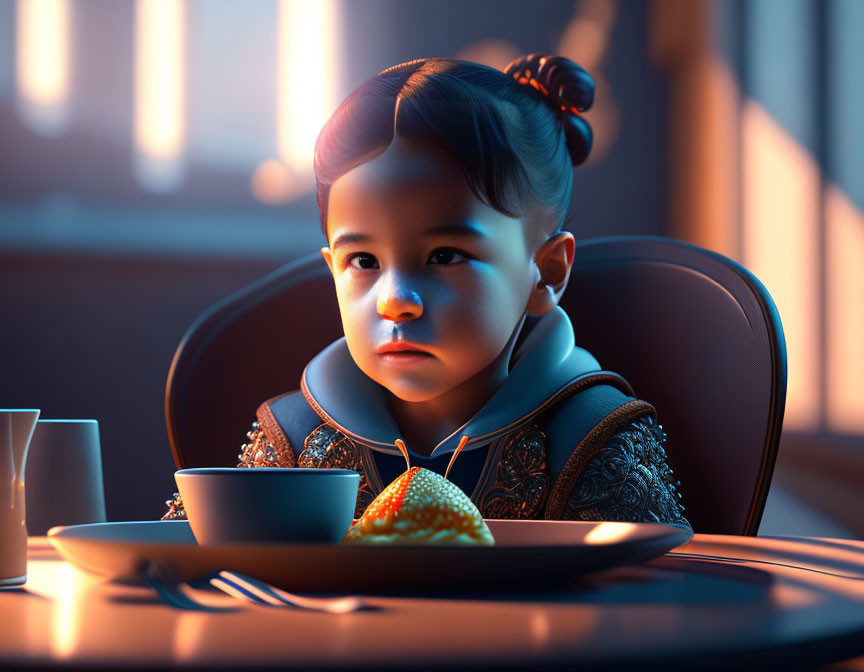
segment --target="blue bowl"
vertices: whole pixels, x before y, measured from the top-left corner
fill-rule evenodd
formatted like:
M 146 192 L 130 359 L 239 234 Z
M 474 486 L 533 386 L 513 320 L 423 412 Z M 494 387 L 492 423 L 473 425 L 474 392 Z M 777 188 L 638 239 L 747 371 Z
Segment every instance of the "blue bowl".
M 351 524 L 355 509 L 359 483 L 359 473 L 342 469 L 292 468 L 193 468 L 175 471 L 175 478 L 193 534 L 200 545 L 275 542 L 339 543 Z

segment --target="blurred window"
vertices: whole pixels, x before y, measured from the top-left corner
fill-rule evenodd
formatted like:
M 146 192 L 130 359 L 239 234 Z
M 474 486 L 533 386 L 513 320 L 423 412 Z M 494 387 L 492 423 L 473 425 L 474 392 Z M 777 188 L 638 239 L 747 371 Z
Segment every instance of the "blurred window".
M 742 261 L 763 281 L 777 303 L 786 334 L 789 365 L 789 381 L 786 426 L 791 429 L 810 430 L 826 429 L 838 433 L 864 435 L 864 192 L 864 126 L 860 122 L 864 101 L 864 82 L 860 69 L 864 59 L 864 3 L 859 0 L 753 0 L 743 4 L 742 80 L 744 85 L 741 122 L 742 146 Z
M 342 95 L 340 22 L 345 0 L 266 0 L 242 4 L 231 0 L 11 0 L 0 3 L 0 49 L 7 49 L 0 59 L 0 124 L 10 139 L 0 173 L 0 247 L 172 254 L 208 253 L 286 258 L 314 250 L 321 243 L 312 171 L 312 151 L 316 134 Z

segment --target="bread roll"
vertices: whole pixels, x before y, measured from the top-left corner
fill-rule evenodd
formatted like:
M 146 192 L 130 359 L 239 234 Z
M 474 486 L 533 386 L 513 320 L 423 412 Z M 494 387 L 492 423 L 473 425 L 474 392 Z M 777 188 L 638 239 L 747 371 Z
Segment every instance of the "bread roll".
M 451 482 L 435 472 L 418 467 L 413 467 L 401 475 L 382 491 L 368 507 L 360 519 L 346 534 L 343 540 L 344 544 L 494 545 L 494 540 L 479 511 L 464 492 Z

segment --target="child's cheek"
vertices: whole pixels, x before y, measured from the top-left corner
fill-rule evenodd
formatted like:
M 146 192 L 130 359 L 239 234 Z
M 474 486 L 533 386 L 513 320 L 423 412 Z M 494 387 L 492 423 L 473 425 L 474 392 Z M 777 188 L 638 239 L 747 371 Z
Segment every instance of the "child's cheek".
M 524 311 L 524 306 L 527 302 L 528 290 L 522 269 L 506 267 L 489 267 L 478 274 L 477 286 L 473 290 L 472 304 L 478 316 L 482 315 L 484 319 L 496 324 L 503 320 L 505 324 L 519 319 Z

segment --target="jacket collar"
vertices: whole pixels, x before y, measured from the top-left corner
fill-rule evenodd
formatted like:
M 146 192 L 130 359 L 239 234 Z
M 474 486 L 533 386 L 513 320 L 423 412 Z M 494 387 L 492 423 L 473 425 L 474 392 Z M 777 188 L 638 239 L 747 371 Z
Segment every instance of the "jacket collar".
M 480 447 L 523 422 L 543 408 L 546 402 L 576 378 L 600 370 L 599 364 L 590 353 L 574 345 L 574 333 L 568 316 L 559 306 L 541 318 L 527 318 L 522 330 L 528 330 L 512 356 L 509 375 L 491 398 L 474 416 L 435 447 L 431 457 L 453 452 L 464 435 L 469 437 L 465 450 Z M 394 442 L 402 437 L 386 403 L 387 390 L 364 374 L 351 358 L 345 339 L 341 337 L 311 360 L 304 370 L 301 385 L 304 396 L 318 415 L 352 439 L 375 449 L 392 454 L 400 454 Z

